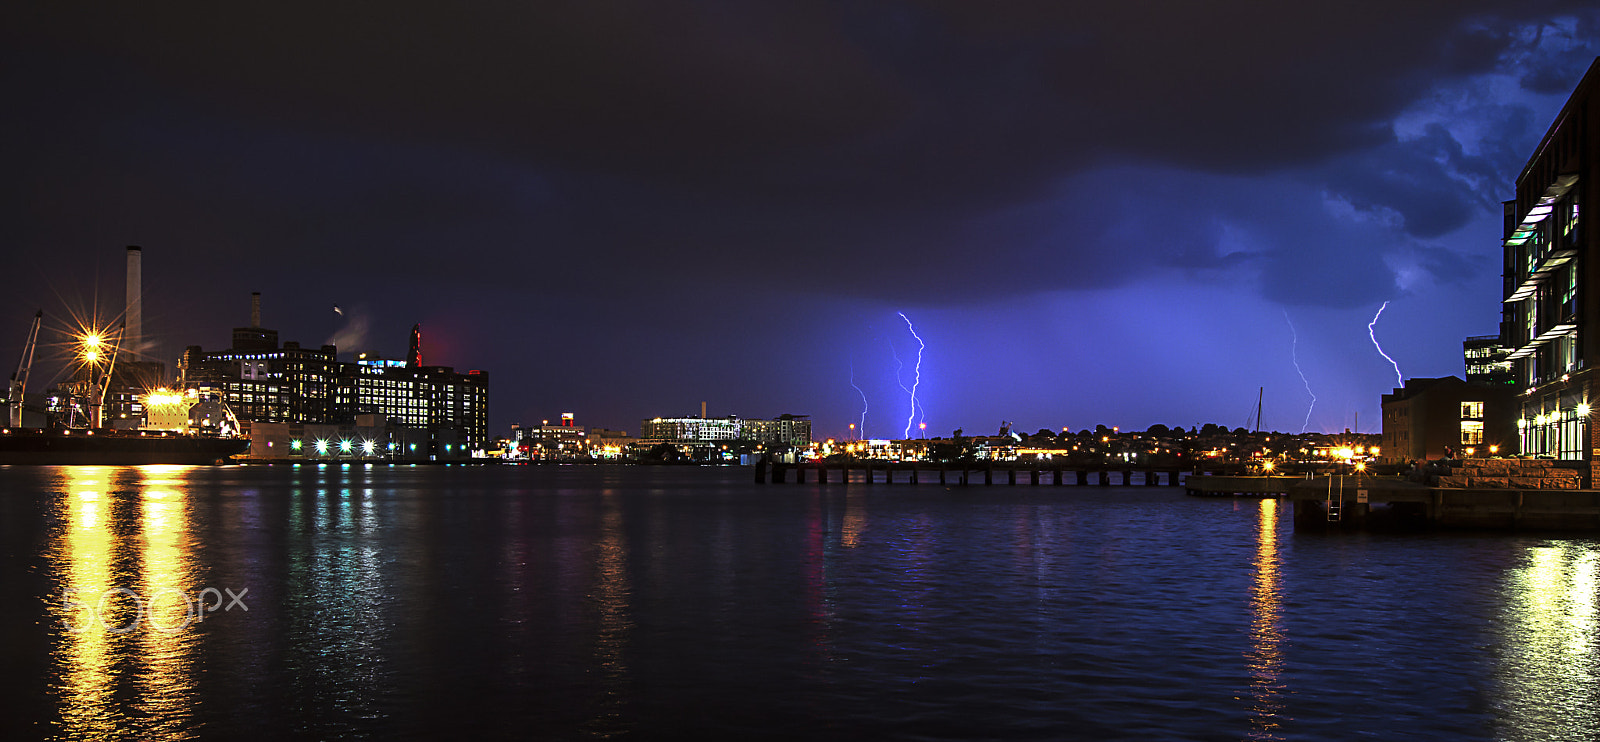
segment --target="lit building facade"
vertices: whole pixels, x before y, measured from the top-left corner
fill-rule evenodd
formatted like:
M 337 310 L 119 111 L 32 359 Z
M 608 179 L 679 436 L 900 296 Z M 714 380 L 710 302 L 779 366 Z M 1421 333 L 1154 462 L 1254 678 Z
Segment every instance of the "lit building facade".
M 1517 429 L 1514 423 L 1517 407 L 1514 391 L 1508 387 L 1472 384 L 1453 376 L 1440 378 L 1415 378 L 1405 380 L 1405 385 L 1382 397 L 1382 436 L 1380 449 L 1383 461 L 1396 462 L 1445 457 L 1447 448 L 1457 456 L 1509 455 L 1516 452 Z
M 1504 204 L 1502 341 L 1508 348 L 1519 405 L 1517 423 L 1521 454 L 1594 462 L 1594 430 L 1589 420 L 1590 404 L 1596 396 L 1594 362 L 1600 358 L 1600 296 L 1587 293 L 1600 285 L 1600 244 L 1583 219 L 1583 205 L 1600 203 L 1600 99 L 1600 62 L 1597 58 L 1516 180 L 1516 198 Z
M 584 427 L 576 424 L 573 413 L 563 413 L 559 425 L 551 425 L 548 420 L 542 421 L 541 425 L 521 428 L 516 433 L 521 436 L 518 448 L 531 459 L 552 460 L 561 460 L 582 458 L 589 455 L 590 444 Z
M 339 364 L 334 346 L 326 345 L 317 349 L 303 348 L 296 342 L 288 342 L 276 348 L 276 335 L 273 331 L 273 347 L 248 346 L 207 353 L 199 346 L 188 346 L 179 362 L 179 388 L 202 388 L 218 394 L 241 421 L 312 423 L 329 423 L 338 411 L 334 392 Z
M 1465 380 L 1469 383 L 1483 384 L 1489 386 L 1515 386 L 1516 377 L 1513 371 L 1513 363 L 1509 358 L 1512 350 L 1503 344 L 1499 335 L 1468 337 L 1463 342 L 1463 352 L 1465 371 Z
M 740 422 L 738 418 L 658 418 L 641 420 L 640 441 L 650 443 L 681 443 L 702 444 L 738 440 L 740 436 Z
M 766 444 L 784 444 L 796 447 L 807 447 L 812 441 L 812 427 L 809 416 L 785 414 L 771 420 L 740 420 L 740 439 L 751 440 Z
M 278 343 L 278 331 L 259 327 L 259 297 L 253 296 L 252 327 L 234 329 L 232 349 L 208 353 L 198 346 L 189 346 L 179 363 L 179 388 L 211 392 L 225 402 L 251 437 L 282 437 L 284 450 L 273 440 L 273 456 L 309 456 L 313 451 L 292 446 L 292 442 L 322 437 L 334 441 L 348 439 L 336 429 L 300 432 L 308 426 L 355 426 L 358 417 L 387 431 L 381 439 L 364 433 L 350 440 L 372 440 L 383 451 L 390 442 L 408 449 L 414 445 L 429 455 L 454 458 L 488 446 L 488 374 L 475 370 L 462 374 L 449 367 L 416 365 L 411 362 L 382 360 L 374 354 L 362 354 L 354 363 L 338 361 L 335 345 L 305 348 L 294 342 Z M 269 453 L 252 444 L 252 458 Z M 424 430 L 426 435 L 398 432 L 394 429 Z M 413 347 L 420 341 L 418 329 L 413 327 Z
M 786 414 L 771 420 L 748 420 L 737 417 L 715 418 L 654 418 L 641 421 L 640 441 L 647 443 L 674 443 L 704 446 L 739 440 L 746 440 L 771 445 L 780 444 L 804 448 L 812 442 L 810 416 Z
M 340 420 L 347 420 L 359 414 L 377 414 L 406 427 L 429 428 L 459 428 L 465 431 L 465 443 L 472 448 L 483 448 L 489 445 L 487 414 L 488 396 L 488 375 L 476 369 L 461 375 L 448 366 L 407 366 L 405 362 L 359 357 L 355 363 L 339 363 L 334 403 Z

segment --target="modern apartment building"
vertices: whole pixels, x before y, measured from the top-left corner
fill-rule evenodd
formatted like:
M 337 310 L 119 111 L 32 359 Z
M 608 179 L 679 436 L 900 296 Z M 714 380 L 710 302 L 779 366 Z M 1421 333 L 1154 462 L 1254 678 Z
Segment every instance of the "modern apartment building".
M 1508 349 L 1519 401 L 1517 420 L 1522 455 L 1595 462 L 1596 440 L 1589 418 L 1592 400 L 1600 395 L 1594 366 L 1600 359 L 1600 293 L 1589 293 L 1600 286 L 1600 242 L 1583 220 L 1584 205 L 1600 202 L 1600 61 L 1596 59 L 1516 179 L 1515 199 L 1504 204 L 1502 342 Z

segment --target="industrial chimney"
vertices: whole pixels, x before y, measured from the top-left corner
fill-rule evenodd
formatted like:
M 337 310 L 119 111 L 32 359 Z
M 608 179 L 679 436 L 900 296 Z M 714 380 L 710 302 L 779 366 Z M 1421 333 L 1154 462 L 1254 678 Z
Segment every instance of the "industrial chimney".
M 701 420 L 707 419 L 707 403 L 704 401 L 702 401 L 701 410 Z
M 142 263 L 142 250 L 140 246 L 127 246 L 125 298 L 125 334 L 123 340 L 123 346 L 131 350 L 136 357 L 142 350 L 142 279 L 141 275 Z
M 255 328 L 261 327 L 261 321 L 260 292 L 252 292 L 251 297 L 251 306 L 250 327 Z

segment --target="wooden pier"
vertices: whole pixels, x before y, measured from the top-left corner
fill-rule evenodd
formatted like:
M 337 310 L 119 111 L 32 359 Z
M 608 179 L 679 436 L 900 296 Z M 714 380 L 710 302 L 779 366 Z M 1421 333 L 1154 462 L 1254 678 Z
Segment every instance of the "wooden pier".
M 1047 462 L 984 462 L 966 465 L 922 462 L 850 461 L 790 464 L 758 462 L 755 467 L 755 482 L 759 484 L 784 484 L 792 478 L 795 483 L 889 485 L 935 483 L 945 485 L 1015 485 L 1019 484 L 1059 486 L 1131 486 L 1138 484 L 1145 486 L 1178 486 L 1188 470 L 1177 467 L 1097 466 L 1064 463 L 1052 465 Z

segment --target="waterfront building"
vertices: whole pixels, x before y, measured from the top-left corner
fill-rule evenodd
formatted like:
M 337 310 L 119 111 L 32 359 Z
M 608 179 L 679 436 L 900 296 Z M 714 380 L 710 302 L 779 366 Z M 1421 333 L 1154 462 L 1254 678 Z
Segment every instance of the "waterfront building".
M 659 417 L 640 421 L 640 443 L 669 443 L 703 445 L 738 440 L 740 436 L 740 425 L 737 417 L 708 419 L 701 417 L 689 417 L 667 418 Z
M 359 414 L 379 414 L 405 427 L 430 429 L 443 428 L 459 428 L 469 449 L 482 449 L 489 445 L 487 415 L 488 375 L 478 369 L 458 374 L 449 366 L 411 366 L 409 361 L 384 360 L 368 352 L 353 363 L 339 363 L 334 408 L 339 411 L 338 421 L 347 421 Z
M 1445 457 L 1447 446 L 1457 457 L 1507 455 L 1515 452 L 1517 429 L 1514 422 L 1517 408 L 1515 393 L 1509 387 L 1468 383 L 1454 376 L 1439 378 L 1415 378 L 1405 380 L 1405 385 L 1382 397 L 1382 437 L 1380 449 L 1383 461 L 1394 463 Z
M 281 436 L 286 447 L 296 440 L 307 446 L 317 440 L 352 440 L 358 449 L 363 439 L 384 447 L 392 442 L 408 451 L 414 444 L 424 457 L 457 458 L 488 446 L 488 374 L 477 370 L 461 374 L 446 366 L 420 366 L 420 328 L 413 328 L 411 357 L 406 361 L 385 360 L 375 353 L 361 353 L 354 362 L 340 362 L 334 345 L 305 349 L 295 342 L 279 343 L 277 331 L 260 327 L 260 294 L 252 295 L 251 326 L 233 329 L 233 348 L 208 353 L 199 346 L 188 346 L 179 363 L 179 388 L 214 393 L 227 404 L 251 438 Z M 284 451 L 275 443 L 267 447 L 253 446 L 250 457 L 303 457 L 313 455 L 315 448 Z M 381 437 L 353 431 L 359 417 L 388 432 Z M 336 426 L 327 430 L 308 426 Z M 403 429 L 426 433 L 394 432 Z
M 1600 60 L 1596 59 L 1534 152 L 1515 182 L 1515 199 L 1504 203 L 1502 340 L 1508 347 L 1519 405 L 1516 420 L 1521 454 L 1586 461 L 1594 467 L 1595 433 L 1588 416 L 1597 391 L 1594 360 L 1600 360 L 1600 294 L 1589 293 L 1600 286 L 1600 232 L 1583 227 L 1582 205 L 1600 203 Z
M 690 417 L 672 418 L 654 418 L 641 421 L 640 442 L 687 444 L 695 446 L 711 446 L 741 440 L 767 445 L 783 445 L 803 448 L 811 444 L 812 427 L 809 416 L 786 414 L 770 420 L 744 419 L 734 416 L 719 418 Z
M 812 441 L 812 427 L 809 416 L 785 414 L 771 420 L 739 420 L 739 438 L 769 445 L 779 444 L 797 447 L 807 447 Z
M 623 457 L 638 440 L 630 437 L 626 431 L 601 428 L 589 428 L 588 433 L 588 439 L 590 446 L 591 456 L 612 459 Z
M 563 413 L 558 425 L 552 425 L 549 420 L 543 420 L 539 426 L 522 428 L 517 431 L 522 437 L 518 447 L 528 458 L 544 460 L 566 460 L 586 457 L 589 453 L 589 441 L 584 427 L 576 424 L 574 413 Z
M 1465 371 L 1465 381 L 1490 386 L 1515 386 L 1516 378 L 1513 372 L 1513 362 L 1508 359 L 1513 350 L 1503 344 L 1499 335 L 1467 337 L 1463 342 L 1463 352 Z

